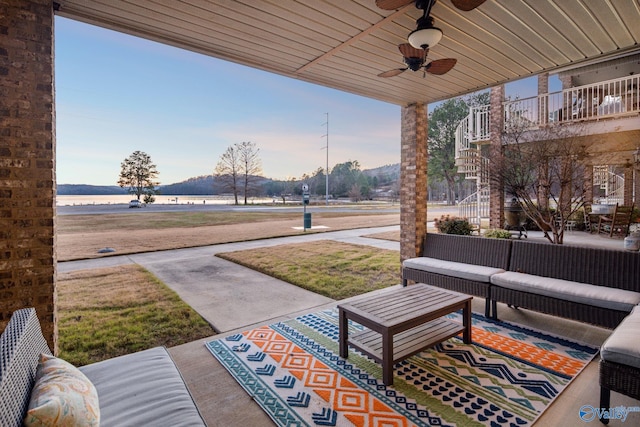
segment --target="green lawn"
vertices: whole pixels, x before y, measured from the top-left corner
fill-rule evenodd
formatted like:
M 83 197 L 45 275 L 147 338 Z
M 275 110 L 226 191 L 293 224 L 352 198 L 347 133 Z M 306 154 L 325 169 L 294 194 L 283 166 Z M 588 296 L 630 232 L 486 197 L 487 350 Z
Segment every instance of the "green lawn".
M 398 251 L 384 250 L 368 246 L 350 244 L 327 240 L 309 243 L 293 244 L 218 254 L 219 257 L 232 261 L 322 295 L 339 300 L 401 283 L 400 258 Z

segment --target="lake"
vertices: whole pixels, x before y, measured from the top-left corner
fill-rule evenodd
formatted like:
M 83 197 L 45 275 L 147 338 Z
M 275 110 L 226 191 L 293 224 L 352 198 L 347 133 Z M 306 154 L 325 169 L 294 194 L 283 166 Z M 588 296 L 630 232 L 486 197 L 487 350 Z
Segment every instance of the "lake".
M 131 199 L 136 199 L 130 195 L 60 195 L 56 197 L 56 206 L 71 206 L 94 205 L 124 204 L 128 204 Z M 168 195 L 157 195 L 154 204 L 233 204 L 234 200 L 232 196 L 176 195 L 178 196 Z M 258 197 L 248 198 L 248 203 L 255 204 L 273 203 L 273 198 Z M 243 203 L 244 199 L 239 197 L 239 202 Z

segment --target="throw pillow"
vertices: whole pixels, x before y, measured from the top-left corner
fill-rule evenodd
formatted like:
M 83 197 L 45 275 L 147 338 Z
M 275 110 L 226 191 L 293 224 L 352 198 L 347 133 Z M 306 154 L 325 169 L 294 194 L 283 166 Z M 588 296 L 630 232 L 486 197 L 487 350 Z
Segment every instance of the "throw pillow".
M 62 426 L 66 427 L 79 426 L 98 426 L 100 417 L 97 391 L 95 387 L 83 373 L 68 362 L 50 355 L 41 354 L 36 373 L 35 384 L 32 391 L 27 413 L 24 422 L 24 426 Z

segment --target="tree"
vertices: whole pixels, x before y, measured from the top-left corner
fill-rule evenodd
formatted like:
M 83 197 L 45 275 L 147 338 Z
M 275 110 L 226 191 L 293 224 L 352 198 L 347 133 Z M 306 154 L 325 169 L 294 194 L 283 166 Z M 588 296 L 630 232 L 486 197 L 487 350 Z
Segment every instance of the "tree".
M 579 127 L 552 125 L 534 132 L 528 130 L 529 124 L 524 118 L 516 114 L 511 114 L 515 119 L 508 122 L 501 149 L 491 154 L 490 173 L 491 179 L 498 185 L 503 185 L 506 192 L 517 200 L 526 215 L 544 232 L 544 236 L 552 243 L 562 244 L 566 222 L 583 205 L 586 192 L 584 176 L 587 162 L 586 148 L 580 140 L 581 131 Z
M 155 181 L 159 173 L 156 168 L 156 165 L 152 163 L 150 156 L 146 152 L 135 151 L 121 163 L 121 171 L 119 176 L 118 185 L 123 188 L 128 186 L 128 191 L 131 195 L 135 195 L 138 201 L 142 195 L 145 203 L 151 203 L 155 201 L 154 195 L 158 193 L 157 188 L 159 182 Z
M 335 165 L 332 169 L 330 175 L 330 179 L 332 183 L 331 190 L 334 196 L 339 197 L 343 197 L 348 196 L 351 189 L 357 182 L 358 177 L 361 173 L 359 163 L 356 159 L 355 161 L 349 161 Z
M 232 192 L 234 196 L 234 204 L 238 205 L 239 184 L 240 170 L 241 170 L 239 154 L 237 148 L 237 143 L 228 147 L 224 153 L 221 156 L 215 168 L 214 176 L 219 180 L 222 188 Z
M 431 179 L 442 180 L 446 182 L 448 190 L 447 199 L 450 204 L 454 204 L 456 199 L 455 192 L 456 182 L 460 180 L 459 174 L 455 165 L 455 138 L 457 126 L 468 114 L 468 108 L 466 102 L 461 99 L 457 98 L 448 100 L 433 110 L 429 118 L 428 135 L 428 150 L 429 156 L 428 165 L 429 176 Z
M 244 205 L 248 204 L 247 199 L 249 192 L 255 190 L 255 182 L 262 174 L 261 160 L 258 156 L 259 150 L 253 142 L 243 142 L 239 144 L 236 144 L 240 165 L 240 170 L 243 176 L 244 196 Z
M 434 109 L 429 117 L 428 136 L 428 152 L 429 156 L 428 167 L 430 181 L 434 179 L 446 181 L 448 190 L 447 199 L 450 204 L 455 203 L 456 195 L 456 186 L 462 179 L 455 164 L 455 140 L 457 127 L 460 123 L 469 113 L 469 107 L 489 104 L 489 92 L 482 92 L 465 98 L 454 98 L 446 101 Z
M 262 173 L 261 162 L 258 156 L 259 150 L 253 142 L 244 142 L 231 144 L 221 156 L 216 166 L 214 175 L 216 176 L 223 188 L 233 193 L 234 197 L 234 204 L 239 205 L 238 196 L 242 188 L 244 199 L 244 205 L 248 204 L 248 194 L 256 189 L 255 183 Z

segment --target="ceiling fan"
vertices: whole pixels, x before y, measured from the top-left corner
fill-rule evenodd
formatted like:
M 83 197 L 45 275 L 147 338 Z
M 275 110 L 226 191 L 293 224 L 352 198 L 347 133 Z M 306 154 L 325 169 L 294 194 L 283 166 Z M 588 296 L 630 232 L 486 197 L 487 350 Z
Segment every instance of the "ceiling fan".
M 457 60 L 453 58 L 448 58 L 435 60 L 425 64 L 428 52 L 428 48 L 422 49 L 417 49 L 408 43 L 403 43 L 398 46 L 404 58 L 404 62 L 408 65 L 404 68 L 394 69 L 378 74 L 379 77 L 392 77 L 400 74 L 407 70 L 417 71 L 423 67 L 425 73 L 427 72 L 436 75 L 443 75 L 452 69 L 455 65 Z
M 445 74 L 455 66 L 457 60 L 453 58 L 448 58 L 432 61 L 425 64 L 429 48 L 434 46 L 442 39 L 442 31 L 433 25 L 433 19 L 430 15 L 431 10 L 437 0 L 376 0 L 376 4 L 379 8 L 387 10 L 394 10 L 415 2 L 416 8 L 423 10 L 423 14 L 416 22 L 418 27 L 408 35 L 408 43 L 403 43 L 398 46 L 408 67 L 390 70 L 379 74 L 378 77 L 390 77 L 398 75 L 407 70 L 417 71 L 422 68 L 427 72 L 438 75 Z M 453 5 L 460 10 L 469 11 L 481 5 L 485 0 L 451 0 Z

